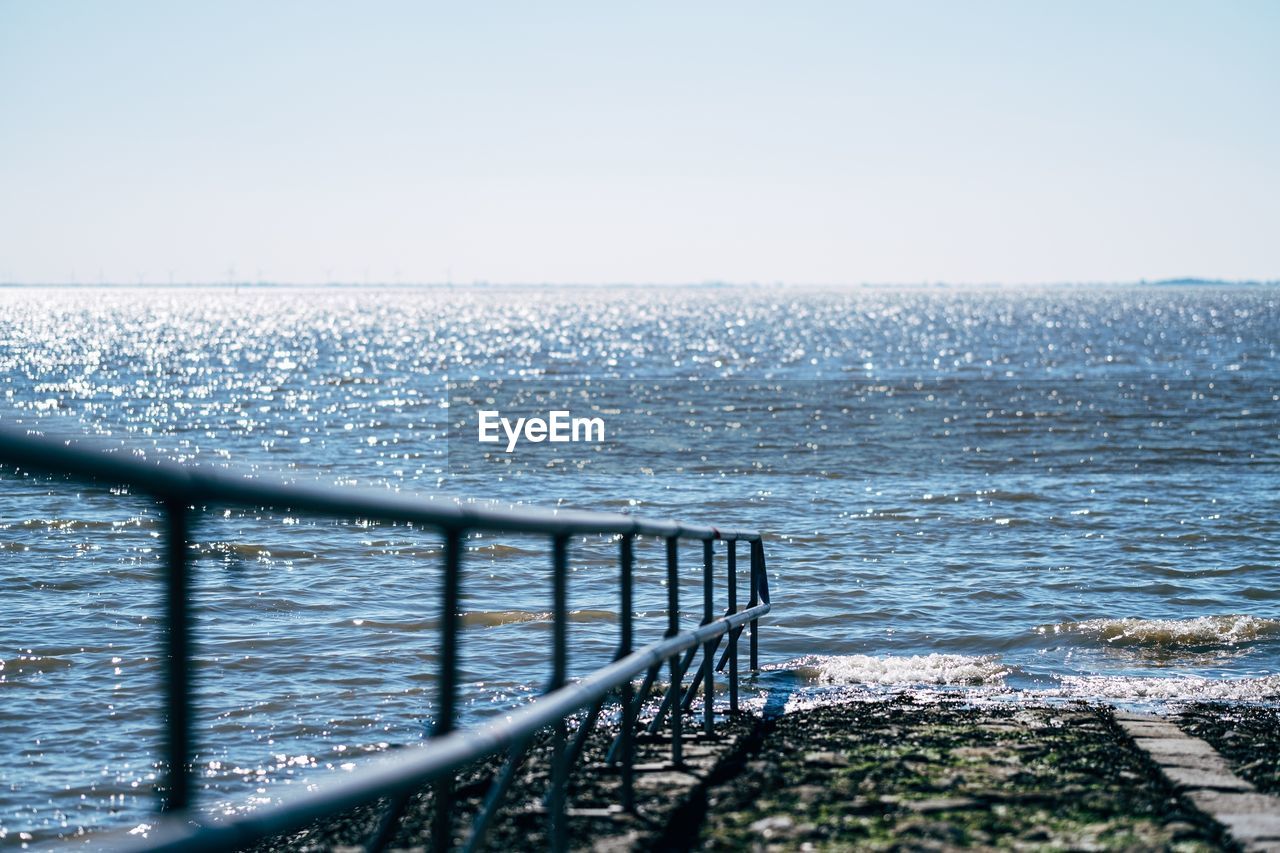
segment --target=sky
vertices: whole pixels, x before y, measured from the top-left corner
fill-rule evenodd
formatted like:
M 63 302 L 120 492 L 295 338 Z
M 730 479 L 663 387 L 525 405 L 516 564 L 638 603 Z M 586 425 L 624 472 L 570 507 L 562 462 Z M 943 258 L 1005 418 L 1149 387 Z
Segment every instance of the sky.
M 1280 279 L 1280 1 L 864 2 L 727 3 L 111 2 L 0 0 L 0 282 L 565 282 L 1005 283 L 1123 281 L 1190 276 L 1233 279 Z

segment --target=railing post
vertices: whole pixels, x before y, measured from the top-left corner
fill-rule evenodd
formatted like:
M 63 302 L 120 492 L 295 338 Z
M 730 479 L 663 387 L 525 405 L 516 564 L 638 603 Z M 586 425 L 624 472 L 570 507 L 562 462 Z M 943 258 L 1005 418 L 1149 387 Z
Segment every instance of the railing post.
M 731 713 L 737 713 L 739 709 L 738 684 L 738 646 L 739 632 L 730 629 L 728 636 L 730 647 L 729 669 L 730 709 Z M 736 560 L 736 539 L 728 541 L 727 561 L 728 583 L 728 611 L 730 615 L 737 613 Z
M 623 713 L 621 726 L 622 800 L 621 804 L 625 812 L 635 811 L 634 794 L 634 740 L 636 723 L 632 683 L 629 677 L 621 686 L 621 701 Z M 621 538 L 620 551 L 621 597 L 620 610 L 621 636 L 619 658 L 629 655 L 633 648 L 633 589 L 634 535 L 625 533 Z
M 760 555 L 763 546 L 759 540 L 751 541 L 750 552 L 750 592 L 749 607 L 753 607 L 760 602 L 759 596 L 760 592 L 759 581 Z M 749 664 L 752 671 L 758 671 L 758 619 L 751 619 L 750 623 L 751 629 L 749 641 Z
M 714 736 L 714 665 L 715 643 L 709 640 L 704 643 L 704 734 L 708 737 Z M 714 620 L 713 583 L 713 541 L 709 539 L 703 541 L 703 602 L 704 606 L 703 625 L 709 624 Z
M 567 676 L 567 535 L 554 536 L 553 551 L 553 667 L 549 693 L 564 686 Z M 562 717 L 555 723 L 552 746 L 551 787 L 548 800 L 549 812 L 548 820 L 549 848 L 556 853 L 567 850 L 566 802 L 567 794 L 566 737 L 566 720 Z
M 179 811 L 187 809 L 192 805 L 193 790 L 192 779 L 193 770 L 191 644 L 190 582 L 188 561 L 189 513 L 186 499 L 170 496 L 163 501 L 167 524 L 166 552 L 167 570 L 165 613 L 166 695 L 166 750 L 167 768 L 161 806 L 162 811 Z
M 671 748 L 672 764 L 677 767 L 682 766 L 682 710 L 680 705 L 681 681 L 681 669 L 678 655 L 673 655 L 669 660 L 670 682 L 668 689 L 668 699 L 671 715 L 672 743 Z M 666 539 L 668 595 L 668 624 L 666 637 L 674 637 L 679 633 L 678 556 L 678 537 L 671 536 Z
M 460 569 L 463 535 L 463 530 L 452 528 L 445 532 L 445 556 L 441 611 L 441 654 L 437 720 L 432 732 L 433 737 L 443 736 L 453 730 L 456 724 L 458 635 L 460 626 Z M 452 772 L 437 782 L 435 789 L 435 811 L 431 832 L 433 850 L 448 851 L 452 847 L 453 835 L 454 779 Z

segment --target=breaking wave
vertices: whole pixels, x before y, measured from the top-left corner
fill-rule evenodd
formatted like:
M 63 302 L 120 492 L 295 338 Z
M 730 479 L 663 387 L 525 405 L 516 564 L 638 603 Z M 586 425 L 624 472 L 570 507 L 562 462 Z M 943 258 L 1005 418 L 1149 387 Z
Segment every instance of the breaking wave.
M 1197 701 L 1256 701 L 1280 698 L 1280 674 L 1253 678 L 1223 679 L 1188 676 L 1172 677 L 1094 676 L 1062 676 L 1061 687 L 1037 692 L 1040 696 L 1128 702 Z
M 926 655 L 898 656 L 841 655 L 837 656 L 808 656 L 780 665 L 777 669 L 788 669 L 821 685 L 979 685 L 1002 684 L 1004 678 L 1010 671 L 996 655 L 974 656 L 935 653 Z
M 1099 619 L 1042 626 L 1036 630 L 1043 635 L 1065 634 L 1089 638 L 1112 646 L 1139 647 L 1162 649 L 1200 649 L 1239 645 L 1280 635 L 1280 620 L 1244 615 L 1212 615 L 1182 620 L 1151 620 L 1135 618 Z

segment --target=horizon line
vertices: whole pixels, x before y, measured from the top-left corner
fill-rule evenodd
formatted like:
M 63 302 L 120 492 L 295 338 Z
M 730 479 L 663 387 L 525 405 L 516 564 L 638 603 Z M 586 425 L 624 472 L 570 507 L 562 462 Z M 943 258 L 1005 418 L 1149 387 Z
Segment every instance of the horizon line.
M 711 288 L 811 287 L 844 288 L 926 288 L 971 287 L 997 288 L 1087 286 L 1279 286 L 1280 278 L 1221 279 L 1189 276 L 1183 277 L 1147 279 L 1042 280 L 1017 282 L 956 280 L 912 281 L 814 282 L 790 281 L 736 281 L 716 280 L 657 282 L 633 281 L 492 281 L 481 279 L 469 281 L 372 281 L 204 280 L 153 282 L 104 281 L 90 282 L 62 281 L 0 281 L 0 288 L 133 289 L 247 288 L 270 289 L 338 288 L 437 289 L 564 287 L 646 287 L 667 288 L 688 287 Z

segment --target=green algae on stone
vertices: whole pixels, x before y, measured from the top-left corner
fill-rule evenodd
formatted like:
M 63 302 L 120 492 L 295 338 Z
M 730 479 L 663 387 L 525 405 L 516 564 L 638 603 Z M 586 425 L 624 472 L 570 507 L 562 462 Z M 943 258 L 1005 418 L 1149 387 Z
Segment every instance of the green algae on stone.
M 803 711 L 775 720 L 759 752 L 736 779 L 709 793 L 709 810 L 699 843 L 703 849 L 858 850 L 977 848 L 1201 851 L 1219 849 L 1216 841 L 1142 757 L 1119 736 L 1104 712 L 1082 706 L 1032 708 L 1025 706 L 971 708 L 960 702 L 922 703 L 905 697 L 881 702 L 857 702 Z

